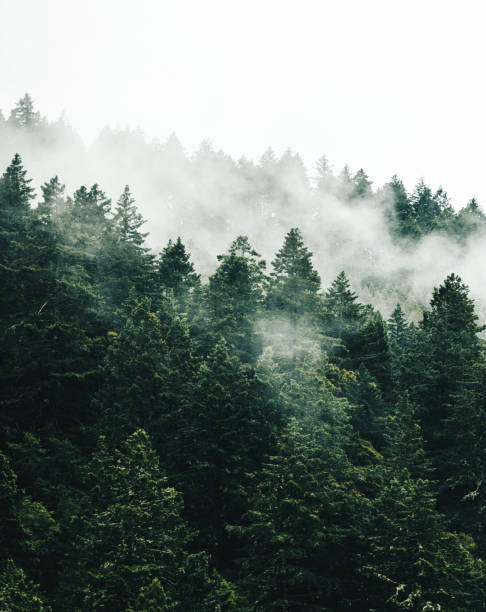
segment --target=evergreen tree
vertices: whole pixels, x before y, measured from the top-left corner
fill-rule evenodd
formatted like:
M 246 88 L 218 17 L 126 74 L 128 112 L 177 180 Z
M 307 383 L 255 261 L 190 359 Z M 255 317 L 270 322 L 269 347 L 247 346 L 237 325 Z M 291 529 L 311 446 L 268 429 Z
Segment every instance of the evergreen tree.
M 393 232 L 399 236 L 405 237 L 416 238 L 420 236 L 420 231 L 416 223 L 414 209 L 403 183 L 395 174 L 386 186 L 391 196 L 392 204 L 391 214 L 389 220 Z
M 483 231 L 486 227 L 486 218 L 476 199 L 477 198 L 472 198 L 457 214 L 451 225 L 458 238 L 461 242 L 465 242 L 468 237 L 479 231 Z
M 176 605 L 176 609 L 193 611 L 221 609 L 233 609 L 234 593 L 229 585 L 218 584 L 219 578 L 211 576 L 206 554 L 189 552 L 194 536 L 182 517 L 182 499 L 180 494 L 169 486 L 145 432 L 139 429 L 127 439 L 120 449 L 110 452 L 101 438 L 86 471 L 86 484 L 88 489 L 79 514 L 72 517 L 64 574 L 57 596 L 57 602 L 61 609 L 92 609 L 122 611 L 134 605 L 142 588 L 156 578 L 164 588 L 168 602 Z
M 352 198 L 368 198 L 373 195 L 372 188 L 372 183 L 369 178 L 365 171 L 361 167 L 355 174 L 352 179 L 353 184 L 354 182 L 354 187 L 353 191 L 351 195 Z
M 351 357 L 357 362 L 364 365 L 378 383 L 382 392 L 386 398 L 390 397 L 392 389 L 392 360 L 387 331 L 385 324 L 379 312 L 373 312 L 366 319 L 359 337 L 359 343 L 355 343 L 350 348 Z
M 264 463 L 257 487 L 244 523 L 229 529 L 242 539 L 244 555 L 240 561 L 242 575 L 241 582 L 255 610 L 320 610 L 344 608 L 343 598 L 352 600 L 356 586 L 353 579 L 353 560 L 361 547 L 352 526 L 352 517 L 359 509 L 359 497 L 347 493 L 340 485 L 341 478 L 350 478 L 342 455 L 332 453 L 339 448 L 339 443 L 331 441 L 332 431 L 327 433 L 319 428 L 313 435 L 303 433 L 297 422 L 292 419 L 287 429 L 281 434 L 275 453 L 268 457 Z
M 2 176 L 0 183 L 0 210 L 2 217 L 2 226 L 12 230 L 18 228 L 22 220 L 30 212 L 30 202 L 34 196 L 34 191 L 30 184 L 33 180 L 26 178 L 27 171 L 23 167 L 21 158 L 19 154 L 15 154 L 10 164 Z
M 347 390 L 346 396 L 351 405 L 351 423 L 355 431 L 360 438 L 359 447 L 361 447 L 354 450 L 360 455 L 365 447 L 362 440 L 370 442 L 374 448 L 381 450 L 383 443 L 383 420 L 385 416 L 385 405 L 381 391 L 375 380 L 370 374 L 366 367 L 361 363 L 355 375 L 355 379 L 350 384 Z M 361 462 L 361 458 L 357 455 L 357 461 Z
M 263 300 L 263 285 L 265 278 L 265 263 L 251 246 L 246 236 L 240 236 L 232 243 L 228 254 L 218 256 L 219 265 L 214 275 L 210 277 L 207 292 L 207 301 L 213 329 L 217 337 L 223 337 L 231 348 L 243 361 L 254 362 L 261 350 L 253 329 L 255 315 Z
M 474 302 L 469 296 L 468 288 L 457 275 L 451 273 L 440 287 L 434 289 L 430 311 L 426 311 L 420 327 L 420 353 L 409 356 L 418 364 L 415 383 L 410 390 L 412 399 L 421 406 L 421 418 L 426 440 L 436 451 L 441 444 L 442 432 L 441 421 L 448 416 L 448 407 L 453 399 L 453 395 L 459 391 L 467 373 L 479 359 L 480 349 L 478 334 L 483 328 L 477 324 L 478 317 L 475 311 Z
M 426 457 L 424 449 L 424 443 L 421 429 L 416 416 L 416 408 L 411 404 L 408 393 L 405 393 L 398 401 L 394 409 L 387 414 L 384 426 L 384 433 L 385 443 L 384 454 L 395 472 L 401 472 L 406 469 L 412 477 L 425 479 L 430 471 L 430 463 Z
M 18 128 L 34 128 L 45 125 L 45 119 L 41 118 L 40 112 L 34 110 L 34 104 L 30 95 L 27 92 L 18 102 L 16 106 L 12 110 L 10 114 L 9 121 Z
M 115 214 L 102 237 L 102 244 L 99 256 L 99 265 L 98 282 L 100 291 L 114 311 L 120 307 L 129 296 L 132 290 L 139 295 L 147 294 L 149 290 L 149 285 L 153 272 L 153 257 L 148 254 L 149 249 L 143 246 L 144 240 L 148 234 L 139 232 L 140 228 L 145 222 L 136 207 L 128 186 L 126 186 L 116 205 Z
M 247 504 L 247 488 L 263 456 L 270 448 L 273 433 L 280 420 L 271 390 L 257 377 L 254 371 L 229 354 L 226 344 L 222 342 L 216 346 L 208 357 L 200 366 L 188 404 L 183 413 L 184 421 L 174 438 L 175 447 L 171 452 L 171 460 L 176 462 L 179 474 L 177 480 L 185 497 L 188 515 L 194 519 L 207 545 L 213 550 L 217 549 L 225 524 L 240 517 Z M 225 549 L 219 549 L 218 555 L 226 555 Z
M 0 570 L 0 609 L 10 612 L 51 612 L 51 607 L 44 603 L 44 599 L 40 593 L 37 585 L 27 579 L 25 573 L 15 565 L 15 564 L 10 558 Z
M 328 160 L 326 156 L 322 156 L 316 163 L 316 174 L 314 178 L 315 185 L 318 193 L 325 193 L 329 191 L 333 186 L 334 178 Z
M 393 380 L 396 390 L 400 392 L 404 391 L 404 379 L 405 375 L 404 370 L 406 358 L 411 342 L 411 337 L 410 327 L 406 319 L 400 304 L 397 305 L 387 322 L 387 327 L 390 351 L 391 355 L 391 367 Z
M 439 505 L 447 514 L 454 528 L 473 537 L 478 546 L 480 556 L 484 557 L 486 549 L 486 538 L 484 530 L 485 518 L 484 513 L 486 506 L 484 484 L 484 475 L 486 471 L 486 410 L 485 363 L 482 360 L 469 369 L 459 391 L 453 395 L 442 425 L 443 443 L 436 459 L 436 476 L 439 480 Z
M 349 281 L 343 270 L 333 282 L 325 294 L 323 307 L 322 328 L 323 334 L 334 339 L 333 346 L 330 351 L 331 359 L 348 369 L 358 365 L 348 359 L 351 345 L 355 344 L 359 339 L 359 334 L 364 317 L 364 307 L 357 302 L 357 295 L 351 290 Z
M 200 284 L 200 277 L 195 271 L 194 266 L 190 259 L 190 255 L 187 251 L 179 236 L 176 241 L 169 240 L 168 245 L 164 248 L 157 261 L 156 280 L 156 285 L 165 297 L 172 293 L 177 302 L 183 310 L 186 306 L 190 293 Z
M 481 563 L 476 561 L 468 548 L 457 535 L 447 533 L 444 519 L 436 510 L 434 498 L 426 481 L 410 479 L 408 471 L 394 473 L 383 486 L 370 508 L 367 538 L 369 545 L 369 550 L 361 571 L 363 575 L 362 609 L 389 610 L 443 610 L 460 611 L 482 609 L 484 605 L 484 576 Z
M 278 251 L 272 264 L 273 268 L 270 277 L 267 299 L 269 309 L 287 313 L 292 323 L 296 324 L 298 317 L 305 317 L 314 318 L 318 311 L 320 302 L 317 294 L 321 285 L 320 277 L 313 267 L 311 259 L 312 254 L 304 244 L 300 229 L 292 228 L 286 236 L 282 248 Z
M 138 213 L 134 198 L 132 197 L 129 186 L 126 185 L 122 194 L 117 202 L 115 210 L 114 223 L 116 234 L 122 244 L 129 244 L 140 247 L 148 234 L 139 232 L 141 227 L 145 222 L 140 213 Z
M 36 216 L 44 223 L 55 222 L 59 223 L 62 215 L 66 212 L 68 205 L 68 201 L 65 196 L 65 186 L 59 180 L 58 176 L 55 176 L 41 186 L 41 189 L 43 198 L 36 208 Z

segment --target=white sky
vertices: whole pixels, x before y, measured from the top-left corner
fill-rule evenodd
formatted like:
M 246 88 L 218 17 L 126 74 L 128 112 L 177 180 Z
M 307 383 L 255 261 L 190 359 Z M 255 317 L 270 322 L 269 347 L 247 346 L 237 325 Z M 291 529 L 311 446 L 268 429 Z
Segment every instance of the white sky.
M 485 34 L 486 2 L 480 0 L 153 0 L 0 0 L 0 106 L 5 115 L 26 90 L 32 95 L 40 111 L 54 120 L 64 111 L 73 126 L 89 144 L 104 125 L 141 127 L 148 136 L 164 139 L 174 130 L 190 152 L 205 138 L 232 155 L 257 159 L 270 144 L 280 153 L 288 146 L 302 154 L 310 170 L 318 156 L 326 154 L 337 171 L 347 162 L 353 171 L 362 166 L 378 185 L 397 172 L 410 188 L 422 176 L 435 188 L 443 184 L 458 207 L 475 194 L 486 209 L 485 158 L 486 129 Z

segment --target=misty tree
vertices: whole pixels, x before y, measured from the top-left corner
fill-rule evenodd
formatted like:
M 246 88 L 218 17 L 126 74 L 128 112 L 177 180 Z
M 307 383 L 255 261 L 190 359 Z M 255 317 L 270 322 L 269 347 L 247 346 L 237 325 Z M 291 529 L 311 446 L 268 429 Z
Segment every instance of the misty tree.
M 305 245 L 300 230 L 296 228 L 292 228 L 285 237 L 284 243 L 272 262 L 273 270 L 270 274 L 269 286 L 266 300 L 269 309 L 284 312 L 290 317 L 291 322 L 295 324 L 298 318 L 307 316 L 311 319 L 316 316 L 319 309 L 320 302 L 318 294 L 321 284 L 320 278 L 311 261 L 312 254 Z
M 372 183 L 369 178 L 365 171 L 361 167 L 355 174 L 352 179 L 354 186 L 353 191 L 351 195 L 352 198 L 368 198 L 373 195 L 372 188 Z
M 190 292 L 198 286 L 200 281 L 200 275 L 196 273 L 194 266 L 187 251 L 180 237 L 179 236 L 175 242 L 170 239 L 167 245 L 160 254 L 156 263 L 156 285 L 163 295 L 167 296 L 171 293 L 182 308 L 187 302 Z
M 30 95 L 27 92 L 18 102 L 16 106 L 11 111 L 9 118 L 9 122 L 19 128 L 34 128 L 45 125 L 46 121 L 41 117 L 40 112 L 34 110 L 34 104 Z
M 214 326 L 216 334 L 222 336 L 234 348 L 236 353 L 245 361 L 253 361 L 259 353 L 259 347 L 253 329 L 254 317 L 263 300 L 263 290 L 265 278 L 265 263 L 251 246 L 246 236 L 239 236 L 231 245 L 228 254 L 219 255 L 217 259 L 220 263 L 215 273 L 210 277 L 207 292 L 208 305 Z
M 59 223 L 62 215 L 66 212 L 67 206 L 73 203 L 65 197 L 65 185 L 61 183 L 58 176 L 55 176 L 41 186 L 42 198 L 36 209 L 36 214 L 41 221 L 45 223 L 53 221 Z
M 479 231 L 483 231 L 486 227 L 486 218 L 477 201 L 476 198 L 472 198 L 464 207 L 460 209 L 451 225 L 461 241 L 463 241 L 473 234 Z
M 332 185 L 334 178 L 330 165 L 326 156 L 322 155 L 316 163 L 315 168 L 315 174 L 314 181 L 316 189 L 320 193 L 325 193 L 329 191 Z
M 337 181 L 336 186 L 338 195 L 345 201 L 349 200 L 353 192 L 355 187 L 351 174 L 349 166 L 345 165 L 337 177 Z
M 337 348 L 337 354 L 343 354 L 342 351 L 346 352 L 346 347 L 358 330 L 362 322 L 364 310 L 362 305 L 357 302 L 358 296 L 351 290 L 349 280 L 343 270 L 331 284 L 324 297 L 323 328 L 324 333 L 337 339 L 341 346 Z
M 102 238 L 102 247 L 99 257 L 99 282 L 100 290 L 109 304 L 116 310 L 129 297 L 131 290 L 140 295 L 148 293 L 148 288 L 153 272 L 153 257 L 149 252 L 149 248 L 142 246 L 147 235 L 139 230 L 145 222 L 138 209 L 127 185 L 116 204 L 114 217 L 110 221 Z

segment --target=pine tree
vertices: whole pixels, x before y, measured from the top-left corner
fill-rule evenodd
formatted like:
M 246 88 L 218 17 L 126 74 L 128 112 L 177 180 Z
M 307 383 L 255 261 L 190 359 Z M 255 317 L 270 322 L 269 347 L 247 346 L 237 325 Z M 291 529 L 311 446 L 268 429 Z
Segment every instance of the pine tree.
M 481 609 L 484 605 L 484 571 L 459 536 L 447 532 L 444 518 L 437 512 L 435 501 L 427 481 L 418 479 L 412 480 L 406 470 L 390 475 L 371 504 L 369 513 L 363 516 L 368 523 L 365 527 L 369 551 L 365 557 L 361 572 L 363 576 L 361 609 L 396 610 L 443 610 L 460 611 Z
M 398 401 L 393 410 L 387 414 L 384 424 L 384 433 L 385 443 L 384 454 L 395 472 L 401 472 L 406 468 L 413 478 L 427 478 L 430 473 L 430 463 L 425 455 L 422 432 L 416 416 L 416 408 L 411 403 L 408 393 L 405 393 Z
M 232 244 L 227 254 L 218 256 L 219 265 L 215 273 L 210 277 L 207 292 L 207 301 L 213 329 L 217 338 L 224 338 L 231 350 L 245 362 L 254 362 L 261 350 L 253 328 L 255 315 L 263 300 L 263 286 L 265 278 L 265 263 L 251 246 L 246 236 L 239 236 Z
M 386 186 L 391 196 L 392 204 L 391 214 L 389 220 L 392 230 L 396 235 L 404 237 L 416 238 L 420 236 L 420 231 L 416 223 L 414 209 L 403 183 L 395 174 Z
M 440 226 L 442 209 L 438 196 L 441 192 L 434 195 L 431 189 L 421 180 L 416 186 L 411 196 L 411 201 L 414 217 L 418 227 L 422 234 L 427 234 L 436 229 Z
M 361 363 L 357 370 L 355 379 L 348 387 L 346 396 L 351 405 L 351 409 L 350 413 L 352 426 L 360 438 L 371 443 L 375 449 L 381 450 L 383 443 L 383 420 L 385 416 L 385 403 L 379 387 L 376 381 L 370 374 L 366 367 Z M 362 449 L 358 448 L 357 451 L 361 452 Z M 362 441 L 358 445 L 363 446 Z
M 391 362 L 392 376 L 395 387 L 398 392 L 404 392 L 404 371 L 406 356 L 410 346 L 411 338 L 410 327 L 406 319 L 400 304 L 397 305 L 387 322 L 387 327 L 390 351 L 391 355 Z
M 312 254 L 304 244 L 301 232 L 298 228 L 292 228 L 286 236 L 282 248 L 278 251 L 272 264 L 273 270 L 270 275 L 270 279 L 267 300 L 268 307 L 274 311 L 279 311 L 289 316 L 291 322 L 295 324 L 299 317 L 315 318 L 318 313 L 320 302 L 317 294 L 321 284 L 320 278 L 311 261 Z
M 351 196 L 353 199 L 358 198 L 368 198 L 373 195 L 372 188 L 372 183 L 369 178 L 365 171 L 361 167 L 355 174 L 352 179 L 354 186 Z
M 386 326 L 379 312 L 373 312 L 367 318 L 359 336 L 359 345 L 350 346 L 350 356 L 354 361 L 364 365 L 378 383 L 383 394 L 386 398 L 390 397 L 392 390 L 392 359 Z
M 40 113 L 34 110 L 34 104 L 30 95 L 27 92 L 18 102 L 16 106 L 12 110 L 10 114 L 9 121 L 18 128 L 35 128 L 45 124 L 45 119 L 41 118 Z
M 138 213 L 134 198 L 132 197 L 129 186 L 126 185 L 122 194 L 117 202 L 115 210 L 114 223 L 116 234 L 120 241 L 125 244 L 129 244 L 140 247 L 143 243 L 148 233 L 141 233 L 139 230 L 145 222 L 140 213 Z
M 324 193 L 328 192 L 332 188 L 334 180 L 335 180 L 330 167 L 327 157 L 324 154 L 317 162 L 315 167 L 316 169 L 316 174 L 314 178 L 315 187 L 319 193 Z
M 478 546 L 480 556 L 484 557 L 486 549 L 486 537 L 484 532 L 486 500 L 484 477 L 486 470 L 486 374 L 484 361 L 480 361 L 469 369 L 459 391 L 453 395 L 442 425 L 443 443 L 436 459 L 436 477 L 439 481 L 439 504 L 450 520 L 454 529 L 468 534 L 473 537 Z
M 22 160 L 19 154 L 15 154 L 10 164 L 4 173 L 0 181 L 0 212 L 2 216 L 2 226 L 12 230 L 18 227 L 22 220 L 30 212 L 30 202 L 34 197 L 34 190 L 30 185 L 32 179 L 26 179 L 27 172 L 23 167 Z
M 157 261 L 156 280 L 156 287 L 165 297 L 172 293 L 182 310 L 186 307 L 190 292 L 194 290 L 200 283 L 200 277 L 195 271 L 194 266 L 190 259 L 190 255 L 187 251 L 180 237 L 179 236 L 175 242 L 170 239 L 168 245 L 164 248 Z
M 51 607 L 45 603 L 37 585 L 27 578 L 24 571 L 17 567 L 11 558 L 0 569 L 0 609 L 10 612 L 51 612 Z
M 182 425 L 180 413 L 183 407 L 183 401 L 198 364 L 192 354 L 192 345 L 186 325 L 168 303 L 157 314 L 152 311 L 150 301 L 147 297 L 140 299 L 133 298 L 125 306 L 121 318 L 122 324 L 118 332 L 110 332 L 111 340 L 103 366 L 101 385 L 94 399 L 93 409 L 99 416 L 98 427 L 107 432 L 107 438 L 110 443 L 118 444 L 134 427 L 142 427 L 151 434 L 158 451 L 165 455 Z
M 334 346 L 329 350 L 331 359 L 349 370 L 358 364 L 348 360 L 351 345 L 359 341 L 359 334 L 364 318 L 364 307 L 357 302 L 357 295 L 351 290 L 349 281 L 343 270 L 333 282 L 324 295 L 322 326 L 323 334 L 334 339 Z
M 335 609 L 347 596 L 352 601 L 354 589 L 353 560 L 360 549 L 352 526 L 352 517 L 359 509 L 359 496 L 347 495 L 340 483 L 341 479 L 349 479 L 350 475 L 341 454 L 333 455 L 340 443 L 330 440 L 334 432 L 316 428 L 313 434 L 303 432 L 296 420 L 292 420 L 282 433 L 275 452 L 265 460 L 251 505 L 243 523 L 228 529 L 242 540 L 244 555 L 240 560 L 241 582 L 255 610 L 318 610 Z
M 139 231 L 141 227 L 145 222 L 138 211 L 127 185 L 117 203 L 113 220 L 109 223 L 102 237 L 100 253 L 98 257 L 98 286 L 101 293 L 114 311 L 121 306 L 133 290 L 138 295 L 143 295 L 148 293 L 153 274 L 153 257 L 148 253 L 149 249 L 143 246 L 147 234 Z
M 410 355 L 418 363 L 419 369 L 415 384 L 410 390 L 412 399 L 421 406 L 421 415 L 424 434 L 428 443 L 437 448 L 437 444 L 441 445 L 441 421 L 448 415 L 448 407 L 453 399 L 453 395 L 459 391 L 468 371 L 479 360 L 480 350 L 478 334 L 483 328 L 476 323 L 478 319 L 473 301 L 469 296 L 469 289 L 456 274 L 450 274 L 440 287 L 434 289 L 430 311 L 426 311 L 420 327 L 420 355 Z
M 220 578 L 211 576 L 207 555 L 189 551 L 195 536 L 181 516 L 183 507 L 181 495 L 169 485 L 146 433 L 138 429 L 116 450 L 110 451 L 102 437 L 87 467 L 85 476 L 87 491 L 77 515 L 72 517 L 67 543 L 67 554 L 56 600 L 61 609 L 95 609 L 121 612 L 134 605 L 142 588 L 157 578 L 164 588 L 168 602 L 177 603 L 179 609 L 191 611 L 213 610 L 218 608 L 233 609 L 234 592 L 228 584 L 223 585 Z
M 65 195 L 65 186 L 59 180 L 58 176 L 55 176 L 41 186 L 41 189 L 43 198 L 36 208 L 36 216 L 45 224 L 52 222 L 59 223 L 63 214 L 67 211 L 68 205 L 68 201 Z
M 247 504 L 247 488 L 263 456 L 270 448 L 272 436 L 281 418 L 277 410 L 272 392 L 256 375 L 254 371 L 229 354 L 226 344 L 221 341 L 213 350 L 199 368 L 192 392 L 182 413 L 183 421 L 174 438 L 174 447 L 169 454 L 180 472 L 177 478 L 185 497 L 188 516 L 192 517 L 201 531 L 206 546 L 213 550 L 224 556 L 226 551 L 221 550 L 221 540 L 225 524 L 240 516 Z

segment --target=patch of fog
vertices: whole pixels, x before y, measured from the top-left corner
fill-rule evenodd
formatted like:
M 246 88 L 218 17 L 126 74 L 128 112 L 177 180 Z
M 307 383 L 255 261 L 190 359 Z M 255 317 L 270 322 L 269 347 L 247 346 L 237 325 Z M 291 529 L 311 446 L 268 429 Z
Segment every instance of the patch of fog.
M 462 246 L 444 236 L 431 234 L 412 247 L 405 248 L 392 239 L 386 223 L 391 204 L 387 189 L 378 189 L 373 196 L 359 200 L 350 198 L 349 191 L 330 173 L 326 186 L 316 189 L 299 156 L 287 151 L 279 158 L 269 149 L 258 163 L 243 158 L 237 161 L 205 142 L 189 156 L 174 135 L 164 143 L 150 142 L 138 131 L 104 129 L 89 151 L 63 120 L 35 130 L 1 126 L 0 164 L 5 169 L 16 152 L 20 153 L 36 188 L 53 176 L 58 175 L 70 194 L 81 185 L 99 184 L 114 203 L 128 183 L 146 223 L 148 245 L 155 251 L 161 250 L 170 238 L 181 236 L 204 278 L 217 266 L 216 254 L 224 253 L 237 235 L 247 235 L 253 247 L 270 263 L 291 227 L 300 227 L 306 244 L 313 253 L 313 260 L 325 290 L 342 269 L 346 272 L 362 302 L 372 303 L 387 317 L 399 301 L 412 318 L 419 318 L 421 309 L 427 305 L 433 289 L 451 272 L 457 273 L 469 285 L 482 320 L 486 322 L 486 277 L 483 271 L 485 244 L 484 235 L 474 235 Z M 272 338 L 280 335 L 272 327 Z

